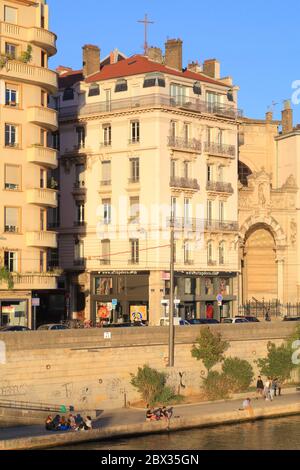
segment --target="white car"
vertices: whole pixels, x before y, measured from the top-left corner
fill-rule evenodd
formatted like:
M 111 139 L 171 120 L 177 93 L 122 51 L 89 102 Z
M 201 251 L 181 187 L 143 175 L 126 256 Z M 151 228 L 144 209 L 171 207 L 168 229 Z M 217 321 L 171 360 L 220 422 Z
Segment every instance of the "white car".
M 237 318 L 227 318 L 223 319 L 222 323 L 226 324 L 230 324 L 245 323 L 249 323 L 249 321 L 245 318 L 239 317 L 235 317 Z
M 66 325 L 58 324 L 47 324 L 45 325 L 41 325 L 41 326 L 37 328 L 37 330 L 42 331 L 47 331 L 52 330 L 50 331 L 61 330 L 65 330 L 69 329 Z

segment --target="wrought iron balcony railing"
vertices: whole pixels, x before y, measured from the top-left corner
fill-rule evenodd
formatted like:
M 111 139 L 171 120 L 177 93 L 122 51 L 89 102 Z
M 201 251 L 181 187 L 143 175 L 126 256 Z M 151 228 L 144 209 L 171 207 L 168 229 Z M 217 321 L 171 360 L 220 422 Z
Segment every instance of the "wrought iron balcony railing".
M 200 186 L 197 179 L 193 179 L 182 177 L 171 177 L 170 186 L 170 187 L 175 188 L 190 189 L 195 191 L 199 191 L 200 190 Z
M 226 221 L 202 219 L 198 218 L 192 218 L 176 217 L 172 219 L 170 218 L 167 219 L 167 226 L 173 224 L 176 230 L 181 230 L 194 231 L 200 233 L 204 231 L 208 232 L 215 231 L 221 231 L 238 232 L 239 228 L 239 225 L 237 221 Z
M 178 149 L 183 149 L 192 150 L 201 153 L 202 149 L 202 145 L 200 140 L 194 139 L 186 139 L 181 137 L 169 136 L 168 139 L 168 145 L 171 147 Z
M 204 151 L 211 154 L 216 155 L 221 155 L 228 156 L 232 158 L 236 157 L 236 148 L 234 145 L 222 144 L 205 142 L 204 145 Z
M 207 184 L 207 189 L 208 191 L 226 193 L 233 194 L 234 192 L 234 190 L 231 183 L 227 183 L 214 181 L 208 181 Z

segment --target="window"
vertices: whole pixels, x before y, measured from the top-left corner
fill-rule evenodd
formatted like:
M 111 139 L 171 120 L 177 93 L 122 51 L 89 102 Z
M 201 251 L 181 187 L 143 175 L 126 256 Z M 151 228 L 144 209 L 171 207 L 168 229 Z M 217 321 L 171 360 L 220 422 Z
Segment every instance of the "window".
M 4 218 L 5 232 L 8 233 L 18 233 L 20 230 L 20 208 L 6 207 L 4 209 Z
M 106 112 L 110 112 L 111 110 L 111 90 L 109 89 L 104 90 L 105 92 L 105 110 Z
M 85 128 L 83 127 L 78 127 L 76 128 L 77 138 L 77 144 L 78 148 L 85 148 Z
M 171 217 L 173 221 L 176 217 L 177 213 L 177 199 L 176 197 L 172 197 L 171 200 Z
M 14 87 L 7 85 L 6 88 L 5 102 L 6 106 L 16 107 L 18 104 L 18 88 L 14 86 Z
M 40 209 L 40 231 L 46 231 L 47 229 L 47 210 L 43 209 Z
M 225 210 L 225 204 L 224 202 L 220 202 L 219 205 L 219 220 L 221 223 L 224 222 Z
M 5 251 L 4 254 L 4 265 L 7 270 L 11 273 L 15 273 L 18 272 L 18 252 L 12 251 Z
M 18 10 L 15 8 L 10 7 L 8 6 L 4 6 L 4 21 L 8 23 L 17 24 L 17 18 Z
M 104 224 L 108 225 L 111 224 L 111 199 L 104 199 L 102 200 L 103 210 L 103 218 Z
M 15 190 L 20 190 L 21 186 L 21 168 L 20 166 L 12 165 L 5 165 L 5 189 L 8 190 L 14 191 Z
M 184 178 L 188 179 L 189 177 L 189 166 L 190 166 L 189 162 L 185 161 L 184 164 Z
M 47 146 L 47 138 L 48 134 L 46 130 L 44 129 L 40 129 L 40 144 L 45 147 Z
M 213 139 L 212 137 L 213 129 L 210 127 L 208 127 L 207 130 L 207 141 L 208 145 L 210 145 Z
M 18 126 L 10 124 L 5 124 L 5 146 L 8 147 L 17 147 L 18 143 Z
M 84 244 L 83 240 L 77 239 L 76 241 L 75 239 L 74 250 L 74 260 L 76 265 L 84 265 Z
M 132 121 L 131 124 L 131 143 L 136 143 L 140 142 L 140 125 L 139 121 Z
M 234 98 L 233 91 L 231 90 L 229 90 L 227 94 L 227 97 L 228 101 L 233 102 L 234 102 Z
M 208 111 L 211 112 L 215 112 L 218 110 L 220 102 L 221 97 L 219 94 L 212 92 L 207 92 L 206 98 L 208 106 Z
M 176 178 L 176 160 L 171 160 L 171 178 Z
M 81 202 L 80 202 L 76 204 L 77 217 L 76 224 L 77 225 L 84 225 L 85 223 L 85 204 Z
M 130 200 L 130 217 L 129 219 L 130 223 L 137 224 L 139 223 L 140 213 L 140 207 L 139 203 L 140 203 L 139 197 L 131 197 Z
M 239 166 L 238 170 L 239 176 L 239 180 L 243 185 L 247 187 L 248 185 L 248 177 L 251 176 L 252 172 L 250 168 L 248 166 L 241 162 L 239 162 Z
M 188 123 L 184 123 L 184 140 L 186 144 L 189 140 L 190 134 L 190 124 Z
M 6 56 L 10 58 L 11 59 L 16 59 L 17 55 L 17 46 L 14 44 L 9 43 L 5 43 L 5 52 Z
M 207 203 L 207 219 L 209 224 L 213 223 L 212 222 L 213 216 L 213 202 L 212 200 L 208 200 Z
M 220 147 L 223 143 L 224 131 L 222 129 L 218 129 L 217 136 L 217 142 L 219 146 L 220 144 Z
M 140 165 L 139 158 L 135 158 L 130 160 L 130 171 L 131 175 L 130 178 L 131 182 L 135 183 L 139 182 L 140 178 Z
M 198 95 L 199 97 L 202 93 L 201 84 L 199 81 L 196 81 L 194 84 L 193 88 L 194 94 Z
M 63 97 L 63 101 L 67 101 L 75 99 L 74 98 L 74 89 L 70 87 L 64 90 Z
M 102 185 L 110 185 L 111 183 L 111 162 L 109 161 L 103 161 L 101 167 L 102 165 Z
M 40 273 L 42 273 L 46 272 L 47 264 L 47 255 L 46 251 L 40 251 Z
M 47 253 L 47 270 L 49 270 L 57 268 L 59 265 L 59 251 L 56 247 L 56 249 L 49 249 Z
M 101 249 L 102 255 L 101 264 L 108 265 L 110 264 L 110 240 L 102 240 L 101 243 Z
M 212 241 L 208 241 L 207 248 L 207 253 L 208 265 L 214 264 L 213 263 L 213 243 Z
M 125 79 L 119 79 L 116 84 L 115 89 L 115 93 L 127 91 L 128 89 L 127 80 Z
M 218 181 L 222 183 L 224 182 L 224 166 L 220 165 L 218 169 Z
M 96 277 L 95 280 L 95 284 L 94 291 L 96 295 L 104 296 L 108 296 L 112 294 L 113 292 L 113 280 L 112 278 L 104 277 Z
M 75 186 L 79 188 L 84 188 L 85 186 L 85 165 L 83 164 L 76 164 L 75 169 L 75 173 L 76 177 Z
M 213 170 L 214 166 L 212 165 L 207 165 L 207 182 L 213 182 Z
M 47 54 L 43 51 L 41 51 L 41 67 L 45 68 L 46 66 L 47 68 Z
M 183 86 L 178 84 L 171 84 L 170 91 L 171 99 L 171 103 L 175 105 L 181 105 L 185 104 L 188 100 L 187 101 L 188 91 L 188 87 Z
M 166 86 L 165 79 L 164 75 L 160 73 L 150 73 L 145 76 L 144 83 L 143 87 L 146 88 L 157 86 L 161 87 L 165 87 Z
M 48 105 L 48 94 L 44 91 L 42 89 L 41 94 L 41 106 L 43 107 L 47 107 Z
M 191 223 L 191 200 L 189 198 L 185 198 L 184 201 L 184 223 L 188 225 Z
M 42 189 L 47 188 L 47 171 L 43 169 L 40 169 L 40 188 Z
M 177 122 L 175 121 L 171 121 L 170 126 L 170 134 L 173 139 L 175 139 L 177 134 Z
M 60 133 L 58 132 L 56 132 L 52 134 L 52 148 L 58 150 L 60 149 Z
M 225 243 L 223 240 L 221 243 L 220 241 L 219 248 L 219 263 L 220 265 L 224 265 L 225 263 Z
M 139 240 L 137 239 L 132 239 L 131 241 L 130 239 L 131 253 L 131 259 L 128 261 L 133 264 L 138 264 L 139 262 Z
M 112 129 L 110 124 L 107 124 L 103 125 L 103 130 L 104 146 L 111 146 L 112 142 Z
M 89 89 L 88 97 L 89 95 L 89 97 L 93 96 L 97 96 L 100 95 L 100 88 L 98 84 L 92 84 Z
M 191 263 L 190 248 L 190 243 L 188 241 L 184 241 L 184 262 L 185 264 L 189 264 Z

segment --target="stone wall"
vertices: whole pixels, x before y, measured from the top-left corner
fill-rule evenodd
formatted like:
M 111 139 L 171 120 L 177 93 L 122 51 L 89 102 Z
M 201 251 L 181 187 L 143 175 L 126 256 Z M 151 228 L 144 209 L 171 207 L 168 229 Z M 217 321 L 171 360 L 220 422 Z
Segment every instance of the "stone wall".
M 136 372 L 138 367 L 146 364 L 169 373 L 169 382 L 174 385 L 179 392 L 185 395 L 198 394 L 202 376 L 206 370 L 191 355 L 191 348 L 199 333 L 201 327 L 176 327 L 176 339 L 175 368 L 170 370 L 167 368 L 168 356 L 168 328 L 139 328 L 111 330 L 112 339 L 105 339 L 104 335 L 109 330 L 74 330 L 58 332 L 0 333 L 0 341 L 5 341 L 6 351 L 6 362 L 0 365 L 0 400 L 14 400 L 62 405 L 72 405 L 79 409 L 102 409 L 123 407 L 125 395 L 130 403 L 140 398 L 130 384 L 130 374 Z M 237 356 L 251 362 L 257 372 L 254 362 L 257 358 L 266 356 L 268 340 L 279 344 L 294 331 L 296 324 L 279 322 L 248 325 L 215 325 L 213 331 L 221 331 L 223 338 L 231 342 L 231 346 L 226 355 Z

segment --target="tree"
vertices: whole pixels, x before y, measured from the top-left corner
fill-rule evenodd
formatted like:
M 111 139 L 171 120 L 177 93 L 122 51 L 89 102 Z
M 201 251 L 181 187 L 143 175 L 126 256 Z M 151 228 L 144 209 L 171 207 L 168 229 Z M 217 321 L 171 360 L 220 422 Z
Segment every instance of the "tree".
M 13 289 L 14 286 L 12 274 L 4 267 L 1 267 L 0 270 L 0 282 L 3 281 L 7 282 L 8 287 L 9 289 Z
M 292 363 L 293 348 L 289 342 L 285 344 L 278 346 L 271 342 L 268 342 L 268 354 L 266 358 L 256 360 L 261 374 L 268 377 L 276 377 L 283 382 L 289 380 L 291 376 L 292 371 L 298 367 L 298 365 Z
M 197 344 L 193 346 L 191 353 L 198 361 L 202 360 L 204 365 L 208 372 L 219 362 L 223 361 L 224 357 L 223 354 L 226 352 L 230 345 L 227 341 L 223 341 L 220 333 L 213 334 L 208 326 L 201 331 L 200 335 L 196 341 Z
M 254 375 L 253 369 L 251 365 L 248 361 L 237 358 L 238 357 L 232 358 L 231 357 L 224 360 L 222 367 L 223 372 L 228 379 L 231 385 L 230 388 L 232 392 L 237 393 L 247 391 L 251 384 L 253 379 Z

